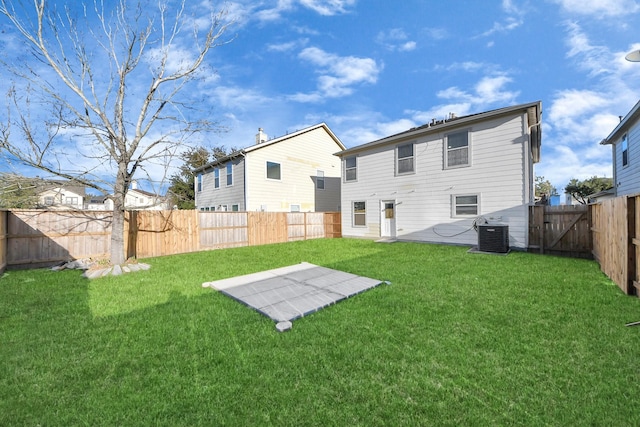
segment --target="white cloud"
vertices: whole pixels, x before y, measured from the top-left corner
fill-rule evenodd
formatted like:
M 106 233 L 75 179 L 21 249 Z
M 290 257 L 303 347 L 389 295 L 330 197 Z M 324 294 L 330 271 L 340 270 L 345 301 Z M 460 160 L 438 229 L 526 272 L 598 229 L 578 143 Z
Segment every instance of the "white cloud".
M 383 67 L 370 58 L 361 58 L 350 56 L 343 57 L 327 52 L 315 47 L 310 47 L 301 51 L 299 58 L 319 67 L 318 71 L 318 91 L 311 94 L 296 94 L 290 98 L 300 102 L 314 102 L 326 98 L 335 98 L 349 95 L 354 92 L 353 86 L 366 83 L 373 84 L 376 80 Z
M 395 28 L 388 31 L 379 32 L 376 38 L 376 42 L 380 44 L 390 51 L 410 51 L 415 49 L 417 45 L 415 41 L 408 40 L 408 36 L 401 28 Z
M 262 105 L 266 103 L 270 102 L 270 98 L 266 97 L 259 93 L 253 90 L 235 87 L 229 87 L 219 86 L 213 90 L 213 95 L 218 99 L 221 106 L 228 108 L 233 108 L 241 110 L 249 108 L 254 108 L 258 105 Z
M 568 12 L 580 15 L 589 15 L 598 18 L 603 18 L 619 16 L 640 11 L 640 4 L 634 0 L 554 0 L 555 3 L 559 4 L 562 8 Z
M 347 13 L 349 8 L 356 4 L 356 0 L 300 0 L 300 3 L 304 6 L 324 16 L 331 16 L 333 15 Z
M 517 19 L 513 17 L 509 17 L 503 22 L 495 22 L 492 28 L 488 30 L 481 34 L 481 36 L 486 37 L 491 35 L 495 33 L 507 33 L 517 28 L 523 24 L 523 22 L 521 19 Z

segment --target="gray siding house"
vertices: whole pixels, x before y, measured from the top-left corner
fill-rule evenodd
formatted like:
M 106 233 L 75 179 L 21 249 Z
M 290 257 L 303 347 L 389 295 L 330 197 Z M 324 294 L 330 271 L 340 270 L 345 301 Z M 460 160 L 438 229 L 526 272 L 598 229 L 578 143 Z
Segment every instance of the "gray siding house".
M 533 102 L 461 117 L 454 116 L 375 141 L 336 153 L 341 158 L 343 171 L 342 190 L 342 236 L 378 239 L 383 238 L 453 244 L 475 245 L 478 241 L 475 224 L 500 224 L 509 226 L 509 246 L 524 249 L 528 246 L 529 205 L 534 203 L 534 164 L 539 161 L 541 142 L 541 102 Z
M 307 212 L 338 211 L 340 207 L 340 161 L 333 153 L 346 148 L 324 122 L 280 137 L 269 139 L 259 128 L 255 144 L 194 170 L 196 176 L 195 183 L 196 209 L 203 211 L 240 211 Z
M 640 193 L 640 100 L 608 136 L 600 143 L 604 145 L 611 145 L 612 149 L 613 179 L 615 196 L 630 195 Z

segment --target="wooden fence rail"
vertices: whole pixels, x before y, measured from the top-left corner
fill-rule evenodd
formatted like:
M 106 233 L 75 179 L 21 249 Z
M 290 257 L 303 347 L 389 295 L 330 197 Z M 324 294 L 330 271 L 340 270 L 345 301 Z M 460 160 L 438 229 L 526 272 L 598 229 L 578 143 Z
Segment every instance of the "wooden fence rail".
M 132 211 L 126 213 L 125 234 L 125 250 L 128 257 L 143 258 L 204 250 L 322 238 L 340 237 L 340 213 L 215 212 L 207 212 L 172 210 L 168 211 Z M 5 267 L 39 266 L 70 259 L 109 257 L 112 214 L 108 212 L 23 210 L 4 212 L 4 220 L 0 214 L 0 271 Z

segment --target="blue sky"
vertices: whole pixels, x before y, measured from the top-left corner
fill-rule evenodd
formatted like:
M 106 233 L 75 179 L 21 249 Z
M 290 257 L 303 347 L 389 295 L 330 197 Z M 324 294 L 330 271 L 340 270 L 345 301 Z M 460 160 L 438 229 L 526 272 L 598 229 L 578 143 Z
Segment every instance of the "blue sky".
M 594 175 L 611 177 L 611 147 L 598 145 L 640 98 L 640 64 L 624 61 L 624 54 L 640 47 L 640 0 L 544 0 L 446 1 L 407 0 L 397 1 L 366 0 L 237 0 L 224 3 L 190 2 L 196 13 L 224 6 L 234 23 L 225 34 L 229 42 L 213 49 L 207 58 L 208 76 L 185 89 L 198 94 L 200 109 L 222 124 L 228 131 L 206 137 L 206 144 L 245 148 L 253 143 L 259 126 L 272 138 L 324 121 L 349 148 L 455 113 L 459 116 L 541 99 L 543 107 L 542 157 L 535 171 L 561 190 L 570 178 L 584 179 Z M 2 32 L 0 42 L 7 52 L 11 34 Z M 159 180 L 162 175 L 159 171 L 152 179 Z

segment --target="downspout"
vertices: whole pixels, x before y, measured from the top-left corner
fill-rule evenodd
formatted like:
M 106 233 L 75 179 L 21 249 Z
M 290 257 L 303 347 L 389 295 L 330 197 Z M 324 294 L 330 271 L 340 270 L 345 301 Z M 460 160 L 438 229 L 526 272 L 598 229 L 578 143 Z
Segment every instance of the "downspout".
M 243 185 L 244 211 L 248 211 L 247 200 L 248 200 L 247 191 L 247 164 L 246 153 L 242 151 L 239 153 L 242 155 L 243 159 Z

